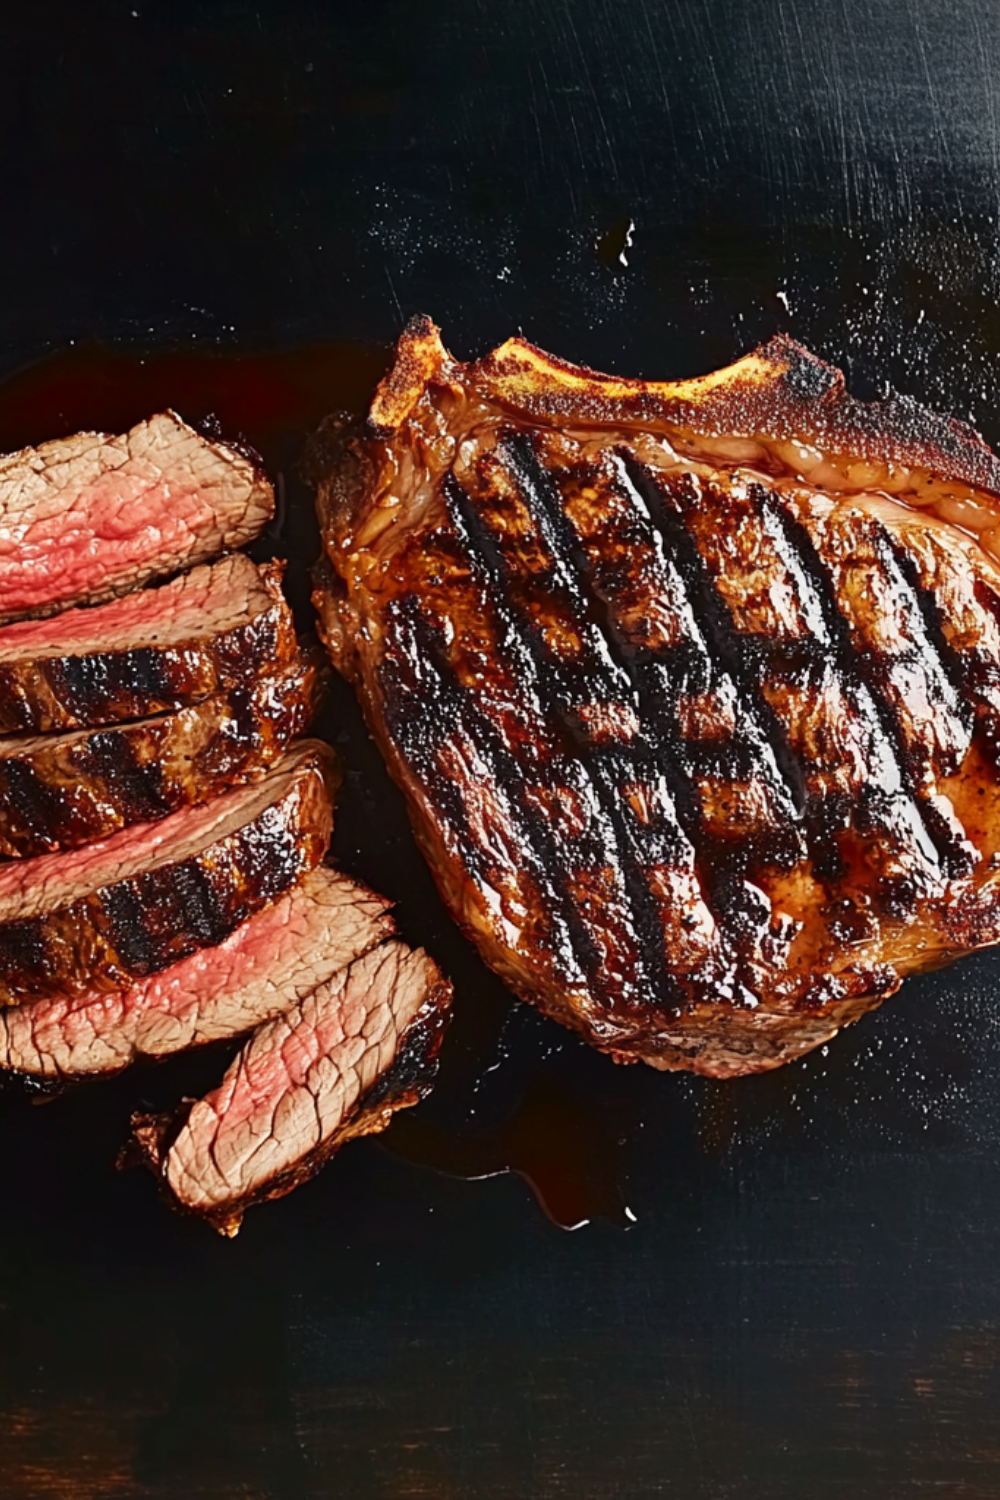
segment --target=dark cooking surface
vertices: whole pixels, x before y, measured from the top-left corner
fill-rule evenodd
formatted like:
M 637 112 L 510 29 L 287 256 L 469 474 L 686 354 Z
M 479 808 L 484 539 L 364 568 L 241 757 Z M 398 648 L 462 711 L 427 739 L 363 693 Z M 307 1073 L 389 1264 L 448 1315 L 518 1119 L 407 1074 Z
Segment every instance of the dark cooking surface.
M 233 1244 L 167 1213 L 147 1177 L 111 1168 L 134 1105 L 164 1105 L 219 1078 L 222 1055 L 179 1061 L 38 1107 L 9 1090 L 0 1102 L 5 1225 L 0 1241 L 0 1490 L 6 1498 L 434 1497 L 727 1500 L 982 1496 L 1000 1493 L 1000 1095 L 999 956 L 986 954 L 919 981 L 824 1052 L 773 1075 L 729 1085 L 618 1068 L 507 1000 L 447 923 L 347 691 L 334 688 L 325 722 L 350 767 L 334 843 L 345 867 L 399 898 L 403 933 L 428 945 L 457 981 L 458 1009 L 438 1093 L 376 1143 L 359 1142 L 292 1199 L 255 1211 Z M 997 401 L 1000 12 L 975 0 L 524 0 L 524 4 L 301 0 L 101 0 L 87 7 L 42 0 L 0 20 L 0 149 L 8 210 L 0 250 L 1 447 L 96 423 L 119 428 L 164 401 L 244 430 L 283 478 L 288 507 L 273 549 L 293 556 L 292 595 L 307 618 L 305 569 L 316 545 L 307 494 L 294 476 L 301 435 L 330 406 L 363 404 L 405 314 L 430 311 L 459 356 L 483 351 L 517 328 L 561 355 L 625 373 L 669 377 L 710 370 L 782 327 L 847 369 L 859 395 L 895 386 L 1000 435 Z M 519 1175 L 471 1183 L 413 1164 L 412 1157 L 464 1175 L 512 1166 L 539 1180 L 557 1219 L 599 1216 L 572 1235 L 552 1225 Z

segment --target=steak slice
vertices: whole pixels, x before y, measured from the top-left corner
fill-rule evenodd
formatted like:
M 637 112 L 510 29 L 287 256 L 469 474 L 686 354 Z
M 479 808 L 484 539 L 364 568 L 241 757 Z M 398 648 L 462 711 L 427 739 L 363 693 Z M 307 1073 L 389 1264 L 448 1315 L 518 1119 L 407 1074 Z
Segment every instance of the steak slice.
M 243 554 L 233 554 L 212 565 L 203 565 L 167 584 L 92 608 L 74 609 L 54 618 L 19 622 L 0 628 L 0 732 L 40 732 L 120 722 L 186 706 L 219 691 L 245 684 L 253 674 L 273 672 L 299 660 L 293 620 L 281 590 L 281 564 L 258 566 Z
M 671 385 L 616 379 L 564 364 L 515 339 L 476 365 L 452 361 L 428 319 L 408 328 L 363 433 L 330 421 L 313 455 L 326 553 L 315 596 L 329 650 L 357 690 L 451 912 L 514 990 L 618 1059 L 725 1076 L 770 1069 L 819 1044 L 898 988 L 903 976 L 1000 939 L 1000 463 L 973 432 L 900 398 L 868 405 L 847 396 L 841 374 L 782 338 L 717 374 Z
M 158 819 L 184 806 L 204 802 L 232 786 L 259 779 L 310 724 L 317 694 L 317 670 L 311 663 L 296 663 L 273 675 L 257 677 L 177 712 L 121 725 L 49 735 L 0 737 L 0 854 L 22 857 L 72 848 L 103 838 L 130 824 Z
M 199 950 L 219 943 L 241 923 L 284 892 L 325 857 L 332 825 L 333 753 L 319 741 L 304 741 L 287 754 L 260 782 L 228 792 L 206 804 L 182 809 L 157 822 L 136 825 L 83 848 L 0 866 L 0 1005 L 24 998 L 122 990 Z
M 181 1120 L 141 1115 L 133 1118 L 133 1139 L 176 1207 L 205 1217 L 223 1234 L 234 1236 L 249 1205 L 286 1194 L 315 1174 L 346 1140 L 385 1129 L 394 1111 L 418 1102 L 432 1087 L 444 1027 L 450 1011 L 451 988 L 429 956 L 393 939 L 371 950 L 258 1030 L 229 1067 L 219 1088 L 194 1104 Z
M 169 411 L 142 422 L 120 437 L 86 432 L 0 457 L 0 620 L 50 613 L 72 603 L 98 602 L 126 593 L 153 579 L 204 561 L 226 549 L 240 547 L 254 538 L 273 514 L 273 491 L 259 465 L 231 446 L 198 433 Z
M 119 993 L 96 991 L 75 996 L 60 995 L 0 1011 L 0 1067 L 46 1082 L 68 1081 L 114 1074 L 140 1059 L 160 1058 L 181 1050 L 248 1032 L 298 1003 L 345 966 L 393 934 L 387 901 L 326 866 L 308 872 L 293 888 L 250 917 L 215 946 L 202 949 Z

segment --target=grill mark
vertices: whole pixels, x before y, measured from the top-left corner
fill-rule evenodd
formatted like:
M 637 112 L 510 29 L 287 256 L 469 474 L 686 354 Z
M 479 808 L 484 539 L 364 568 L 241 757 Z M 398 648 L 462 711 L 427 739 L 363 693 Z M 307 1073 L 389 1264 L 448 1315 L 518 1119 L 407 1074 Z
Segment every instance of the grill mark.
M 108 732 L 88 735 L 78 766 L 81 776 L 96 778 L 113 790 L 115 801 L 126 821 L 135 822 L 159 819 L 171 810 L 172 804 L 164 795 L 162 768 L 157 760 L 141 762 L 127 735 Z
M 649 859 L 651 850 L 642 851 L 631 822 L 626 812 L 620 790 L 623 780 L 639 771 L 634 758 L 616 756 L 592 760 L 588 769 L 604 810 L 609 817 L 614 834 L 627 902 L 644 968 L 662 1002 L 679 1009 L 684 999 L 681 987 L 668 967 L 663 920 L 658 903 L 650 887 L 643 852 Z M 670 850 L 663 848 L 664 862 L 669 863 Z M 660 835 L 663 845 L 668 841 Z
M 701 809 L 689 758 L 676 739 L 674 714 L 679 691 L 678 682 L 659 665 L 645 660 L 622 637 L 613 619 L 611 606 L 594 587 L 590 562 L 586 550 L 561 506 L 558 495 L 551 491 L 552 482 L 527 435 L 512 434 L 505 442 L 502 452 L 513 456 L 522 491 L 535 502 L 530 508 L 553 561 L 553 566 L 575 610 L 576 624 L 597 626 L 609 656 L 633 696 L 643 726 L 650 725 L 657 752 L 656 775 L 667 770 L 681 835 L 696 849 Z M 698 676 L 702 664 L 695 649 L 685 642 L 673 652 L 672 664 L 680 669 L 675 675 Z M 475 507 L 462 492 L 461 504 L 469 511 L 476 527 L 486 534 L 487 542 L 505 578 L 510 575 L 505 561 Z M 552 663 L 543 641 L 539 641 L 543 679 L 548 679 Z M 576 573 L 566 568 L 561 553 L 569 555 Z M 709 687 L 708 680 L 698 681 L 699 690 Z M 638 754 L 650 748 L 639 742 Z M 609 695 L 620 685 L 609 683 Z
M 4 801 L 12 812 L 17 823 L 26 830 L 42 835 L 48 828 L 58 827 L 63 815 L 60 792 L 54 790 L 43 781 L 29 764 L 15 757 L 0 760 L 0 787 Z M 9 829 L 10 821 L 0 808 L 0 825 L 6 823 Z
M 762 500 L 776 535 L 781 536 L 790 553 L 796 557 L 802 576 L 809 581 L 824 624 L 829 651 L 828 661 L 838 675 L 841 684 L 861 715 L 870 721 L 865 699 L 870 706 L 883 740 L 893 759 L 900 785 L 914 817 L 913 830 L 917 835 L 925 858 L 941 866 L 948 873 L 963 873 L 969 862 L 941 815 L 922 798 L 912 776 L 904 736 L 894 707 L 883 692 L 879 679 L 878 659 L 868 660 L 854 649 L 849 628 L 826 565 L 805 526 L 779 504 L 772 494 Z
M 247 915 L 241 905 L 227 905 L 221 901 L 208 872 L 196 862 L 187 862 L 174 868 L 169 895 L 181 912 L 184 925 L 199 947 L 213 947 L 222 942 Z
M 84 721 L 93 710 L 95 703 L 102 707 L 123 693 L 139 699 L 157 699 L 170 691 L 168 664 L 163 653 L 147 647 L 106 654 L 61 657 L 48 664 L 47 671 L 56 696 Z
M 922 583 L 915 559 L 883 523 L 877 523 L 876 533 L 880 547 L 891 560 L 911 597 L 912 606 L 921 622 L 930 660 L 935 670 L 951 690 L 954 701 L 947 706 L 961 724 L 964 731 L 971 734 L 975 717 L 969 698 L 968 674 L 962 656 L 949 642 L 944 630 L 944 617 L 933 591 Z
M 463 801 L 454 783 L 441 776 L 434 751 L 455 723 L 459 723 L 521 819 L 517 832 L 523 833 L 527 866 L 545 901 L 550 918 L 559 928 L 552 946 L 557 954 L 562 945 L 582 977 L 592 984 L 599 975 L 600 955 L 568 892 L 561 852 L 541 811 L 525 798 L 523 770 L 481 714 L 466 711 L 474 706 L 473 695 L 456 678 L 442 639 L 413 596 L 405 596 L 396 609 L 398 649 L 410 663 L 419 663 L 419 688 L 433 687 L 431 692 L 415 691 L 394 659 L 383 657 L 384 711 L 391 738 L 399 743 L 406 757 L 420 766 L 421 782 L 431 790 L 453 834 L 463 840 L 463 858 L 472 873 L 487 874 L 477 844 L 462 838 L 466 825 Z M 428 703 L 433 704 L 433 718 L 428 712 Z
M 761 691 L 762 652 L 755 641 L 736 630 L 731 613 L 685 522 L 681 506 L 656 483 L 655 477 L 626 450 L 619 455 L 625 477 L 660 538 L 683 583 L 693 613 L 701 631 L 714 671 L 731 679 L 751 730 L 756 772 L 764 771 L 767 780 L 785 791 L 793 818 L 800 819 L 807 802 L 805 770 L 790 742 L 785 728 Z M 774 771 L 768 774 L 767 760 L 772 759 Z
M 141 885 L 133 881 L 126 881 L 106 888 L 103 894 L 103 905 L 108 917 L 113 946 L 130 974 L 143 975 L 153 972 L 162 967 L 160 947 L 147 929 L 145 918 L 147 892 L 141 889 Z
M 593 787 L 610 836 L 608 849 L 620 874 L 643 974 L 661 1005 L 676 1010 L 684 999 L 676 979 L 667 968 L 663 924 L 630 828 L 620 785 L 611 770 L 626 768 L 629 776 L 640 780 L 642 771 L 635 754 L 619 750 L 615 757 L 594 750 L 585 739 L 577 741 L 575 759 Z M 591 590 L 586 597 L 578 581 L 584 574 L 585 558 L 570 524 L 551 497 L 538 495 L 539 486 L 527 479 L 515 445 L 524 446 L 520 437 L 504 444 L 505 458 L 514 450 L 515 477 L 534 505 L 529 506 L 552 562 L 553 578 L 569 601 L 578 628 L 595 627 L 600 631 L 614 675 L 602 670 L 603 662 L 588 663 L 588 687 L 601 677 L 610 695 L 625 685 L 632 697 L 638 697 L 633 665 L 626 660 L 608 622 L 606 605 Z M 478 563 L 488 578 L 492 600 L 506 627 L 520 636 L 526 647 L 546 709 L 564 718 L 573 700 L 571 675 L 550 653 L 540 632 L 529 620 L 517 619 L 509 598 L 514 578 L 504 555 L 466 492 L 449 472 L 442 484 L 451 519 L 472 561 Z M 565 564 L 566 552 L 577 572 Z

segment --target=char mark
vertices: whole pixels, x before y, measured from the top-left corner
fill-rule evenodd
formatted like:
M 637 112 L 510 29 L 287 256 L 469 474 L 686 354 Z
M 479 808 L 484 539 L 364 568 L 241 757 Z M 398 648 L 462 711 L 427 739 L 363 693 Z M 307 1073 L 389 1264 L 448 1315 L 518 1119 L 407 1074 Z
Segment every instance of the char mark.
M 919 620 L 923 638 L 923 654 L 947 701 L 943 706 L 958 719 L 966 734 L 971 734 L 975 717 L 971 696 L 971 686 L 965 660 L 948 639 L 944 629 L 945 618 L 933 591 L 922 582 L 914 557 L 886 527 L 880 524 L 877 528 L 878 544 L 883 555 L 893 565 L 904 588 L 908 591 L 913 615 Z
M 895 706 L 885 692 L 883 659 L 871 653 L 859 653 L 855 648 L 831 576 L 806 527 L 769 493 L 763 501 L 771 526 L 800 578 L 808 583 L 812 597 L 811 603 L 823 621 L 827 658 L 838 675 L 844 691 L 862 718 L 869 721 L 895 763 L 901 789 L 912 807 L 914 832 L 923 832 L 923 853 L 933 863 L 938 863 L 948 876 L 966 873 L 969 859 L 954 831 L 920 793 L 913 774 L 911 759 Z M 916 595 L 911 603 L 928 626 L 928 640 L 945 646 L 940 619 L 934 619 L 931 602 Z M 936 664 L 950 682 L 953 668 L 943 650 L 938 650 Z M 879 791 L 872 786 L 867 789 L 868 802 L 878 801 Z M 910 582 L 905 571 L 900 570 L 907 587 Z
M 62 793 L 45 782 L 27 762 L 13 756 L 0 761 L 0 797 L 9 814 L 4 819 L 9 828 L 13 822 L 26 832 L 42 838 L 51 830 L 58 830 L 67 815 Z
M 730 611 L 688 527 L 678 498 L 659 485 L 651 472 L 626 450 L 621 455 L 622 465 L 631 488 L 661 538 L 665 553 L 682 581 L 691 608 L 705 642 L 714 674 L 729 678 L 737 692 L 743 723 L 744 756 L 749 749 L 756 772 L 774 785 L 774 774 L 768 774 L 771 757 L 792 814 L 798 820 L 804 811 L 807 797 L 805 769 L 790 743 L 786 729 L 760 690 L 764 663 L 759 641 L 736 630 Z
M 542 634 L 516 605 L 516 580 L 499 545 L 470 497 L 450 473 L 443 484 L 451 518 L 469 557 L 488 580 L 491 598 L 508 634 L 517 638 L 531 664 L 532 674 L 542 706 L 562 728 L 570 751 L 562 773 L 578 767 L 598 800 L 602 836 L 594 857 L 608 859 L 620 877 L 644 980 L 663 1008 L 674 1010 L 683 1002 L 679 985 L 667 966 L 663 925 L 641 853 L 642 841 L 633 829 L 622 784 L 650 774 L 651 745 L 639 735 L 633 747 L 610 754 L 572 732 L 572 711 L 581 691 L 580 666 L 569 667 L 550 651 Z M 585 554 L 529 439 L 519 435 L 506 438 L 501 451 L 508 473 L 516 480 L 551 560 L 550 586 L 560 595 L 586 646 L 586 691 L 596 699 L 614 700 L 624 694 L 639 702 L 637 675 L 608 619 L 607 606 L 590 587 Z M 593 978 L 601 959 L 583 925 L 577 923 L 578 952 Z M 662 838 L 660 852 L 666 863 L 677 863 L 688 840 L 678 824 L 672 838 Z M 678 760 L 671 786 L 679 785 L 693 812 L 694 791 Z M 573 903 L 563 901 L 567 918 Z
M 132 823 L 161 818 L 171 811 L 173 805 L 164 794 L 162 767 L 156 760 L 141 762 L 128 736 L 114 731 L 89 735 L 78 768 L 80 774 L 107 789 L 126 822 Z
M 382 688 L 387 729 L 433 799 L 451 838 L 462 846 L 462 864 L 479 880 L 489 880 L 489 858 L 470 833 L 461 791 L 453 779 L 443 774 L 436 757 L 440 745 L 459 728 L 467 737 L 516 821 L 509 832 L 518 840 L 518 855 L 542 896 L 552 924 L 551 945 L 557 961 L 562 953 L 567 969 L 594 978 L 600 967 L 600 954 L 577 911 L 569 890 L 567 858 L 544 811 L 526 796 L 524 771 L 478 708 L 474 694 L 460 683 L 452 667 L 442 636 L 421 609 L 417 598 L 408 595 L 396 605 L 395 652 L 382 660 Z
M 169 674 L 164 654 L 152 648 L 137 648 L 130 650 L 79 656 L 66 656 L 49 663 L 48 672 L 57 696 L 82 722 L 106 712 L 107 707 L 123 697 L 128 701 L 157 701 L 170 693 Z

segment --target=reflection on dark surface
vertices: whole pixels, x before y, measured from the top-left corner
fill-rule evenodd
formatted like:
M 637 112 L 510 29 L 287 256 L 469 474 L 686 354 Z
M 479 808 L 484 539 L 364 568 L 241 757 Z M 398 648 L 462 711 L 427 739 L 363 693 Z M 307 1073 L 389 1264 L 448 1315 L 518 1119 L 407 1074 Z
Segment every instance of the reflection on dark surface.
M 994 1500 L 1000 1489 L 1000 1019 L 995 953 L 909 983 L 889 1006 L 799 1065 L 730 1085 L 617 1067 L 509 998 L 446 917 L 348 688 L 333 681 L 321 723 L 348 765 L 334 840 L 343 867 L 394 897 L 406 939 L 426 945 L 457 984 L 437 1091 L 383 1141 L 356 1143 L 293 1197 L 254 1211 L 234 1243 L 167 1212 L 146 1175 L 113 1170 L 132 1108 L 164 1109 L 218 1081 L 223 1053 L 177 1059 L 35 1107 L 13 1090 L 0 1095 L 0 1494 L 13 1500 L 400 1500 L 724 1500 L 914 1500 L 928 1494 Z M 0 16 L 0 149 L 9 219 L 0 242 L 0 362 L 0 448 L 87 426 L 119 428 L 165 403 L 247 435 L 285 486 L 285 525 L 263 546 L 290 553 L 289 588 L 304 629 L 317 528 L 296 468 L 304 435 L 330 407 L 361 409 L 406 315 L 431 312 L 458 356 L 479 354 L 517 330 L 568 359 L 665 379 L 715 369 L 781 327 L 845 368 L 857 395 L 895 387 L 999 434 L 1000 10 L 965 0 L 753 0 L 555 0 L 343 4 L 312 0 L 49 3 Z M 582 1212 L 559 1193 L 628 1204 L 638 1219 L 627 1234 L 599 1217 L 571 1236 L 547 1221 L 516 1172 L 532 1177 L 560 1220 Z M 484 1182 L 454 1178 L 486 1163 L 513 1169 Z M 407 1150 L 446 1169 L 428 1172 L 401 1158 Z
M 400 1158 L 460 1178 L 476 1180 L 514 1172 L 528 1183 L 549 1219 L 569 1231 L 583 1226 L 598 1217 L 623 1226 L 634 1218 L 623 1199 L 616 1148 L 625 1142 L 615 1138 L 615 1117 L 595 1108 L 594 1099 L 573 1099 L 561 1090 L 533 1080 L 512 1114 L 497 1127 L 455 1133 L 422 1115 L 409 1112 L 397 1116 L 382 1143 Z

